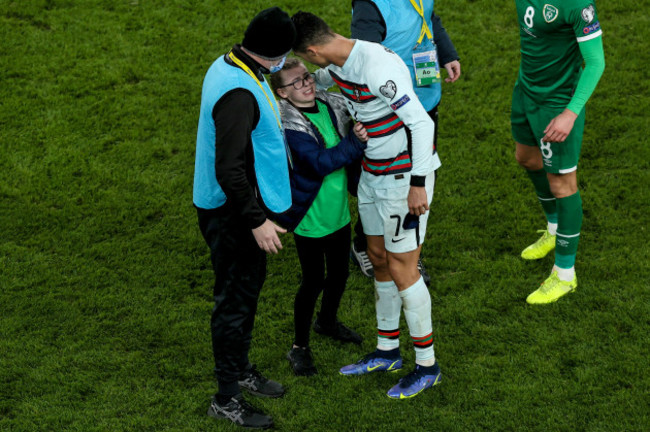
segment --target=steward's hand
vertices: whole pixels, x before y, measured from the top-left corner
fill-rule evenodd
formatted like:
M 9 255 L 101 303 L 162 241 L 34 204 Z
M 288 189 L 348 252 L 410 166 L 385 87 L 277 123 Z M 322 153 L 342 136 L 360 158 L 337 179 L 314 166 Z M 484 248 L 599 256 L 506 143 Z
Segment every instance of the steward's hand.
M 455 60 L 444 65 L 444 66 L 448 73 L 448 78 L 445 79 L 445 82 L 449 82 L 453 83 L 453 82 L 457 81 L 461 74 L 461 66 L 459 60 Z
M 256 240 L 259 247 L 266 252 L 277 254 L 280 248 L 282 250 L 282 245 L 277 233 L 286 233 L 286 230 L 277 225 L 268 219 L 266 221 L 260 226 L 252 230 L 252 232 Z
M 572 129 L 577 116 L 576 114 L 566 108 L 561 114 L 552 119 L 544 131 L 545 135 L 541 140 L 545 142 L 564 142 L 567 137 L 570 133 Z

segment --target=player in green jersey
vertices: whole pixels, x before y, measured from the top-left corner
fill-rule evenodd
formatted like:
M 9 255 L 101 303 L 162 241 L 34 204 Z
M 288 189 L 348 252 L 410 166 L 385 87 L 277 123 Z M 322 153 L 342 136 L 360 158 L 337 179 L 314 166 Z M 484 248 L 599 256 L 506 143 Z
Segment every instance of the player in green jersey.
M 594 0 L 516 0 L 521 46 L 521 61 L 518 79 L 513 91 L 511 121 L 513 138 L 516 142 L 516 159 L 521 166 L 526 169 L 541 203 L 548 222 L 541 238 L 522 252 L 523 259 L 541 259 L 555 248 L 555 262 L 551 274 L 539 288 L 528 296 L 527 302 L 531 304 L 550 303 L 578 287 L 574 267 L 582 219 L 582 204 L 577 185 L 576 175 L 584 125 L 586 102 L 593 92 L 603 72 L 605 64 L 600 26 Z

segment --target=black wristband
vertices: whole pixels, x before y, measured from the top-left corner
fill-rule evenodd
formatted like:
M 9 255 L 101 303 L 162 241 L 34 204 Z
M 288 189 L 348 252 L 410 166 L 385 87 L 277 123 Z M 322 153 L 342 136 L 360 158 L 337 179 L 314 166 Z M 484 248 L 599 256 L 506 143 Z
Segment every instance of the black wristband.
M 410 181 L 410 185 L 412 186 L 419 187 L 423 187 L 425 186 L 425 182 L 426 176 L 420 176 L 412 175 Z

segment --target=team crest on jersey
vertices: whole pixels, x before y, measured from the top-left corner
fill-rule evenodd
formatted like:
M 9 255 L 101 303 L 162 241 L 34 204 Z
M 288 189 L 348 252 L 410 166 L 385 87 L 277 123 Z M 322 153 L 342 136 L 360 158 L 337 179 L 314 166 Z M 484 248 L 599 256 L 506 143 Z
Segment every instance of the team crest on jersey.
M 394 97 L 396 93 L 397 89 L 396 85 L 392 80 L 388 80 L 385 85 L 381 86 L 379 90 L 380 90 L 381 94 L 390 100 L 392 100 Z
M 554 6 L 549 4 L 545 4 L 543 9 L 543 13 L 544 19 L 547 23 L 550 23 L 554 21 L 558 16 L 558 9 Z
M 591 5 L 586 8 L 583 9 L 581 14 L 583 19 L 586 23 L 591 23 L 593 20 L 595 16 L 595 10 L 593 5 Z

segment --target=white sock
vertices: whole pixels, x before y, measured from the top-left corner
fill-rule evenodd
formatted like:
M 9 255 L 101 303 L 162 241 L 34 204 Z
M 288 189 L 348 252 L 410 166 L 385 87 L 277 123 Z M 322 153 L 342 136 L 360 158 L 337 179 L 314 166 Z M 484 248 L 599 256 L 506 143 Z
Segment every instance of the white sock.
M 378 332 L 377 349 L 388 351 L 399 347 L 399 324 L 402 305 L 402 300 L 398 293 L 398 289 L 394 281 L 380 282 L 375 280 L 376 307 L 376 311 Z
M 575 276 L 575 267 L 572 267 L 568 269 L 564 269 L 556 266 L 554 266 L 553 270 L 557 271 L 560 280 L 569 282 L 573 281 L 573 280 Z
M 432 334 L 431 307 L 431 296 L 421 276 L 416 283 L 405 290 L 399 292 L 402 302 L 405 316 L 414 345 L 416 357 L 416 363 L 425 366 L 433 365 L 435 361 Z
M 558 226 L 558 223 L 554 223 L 548 222 L 547 225 L 547 229 L 550 235 L 556 235 Z

